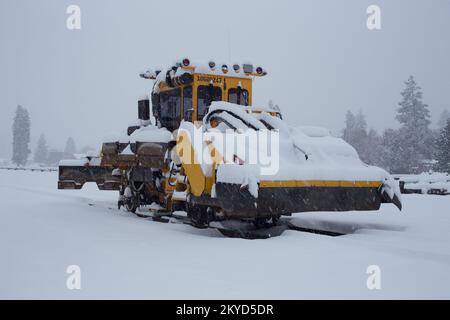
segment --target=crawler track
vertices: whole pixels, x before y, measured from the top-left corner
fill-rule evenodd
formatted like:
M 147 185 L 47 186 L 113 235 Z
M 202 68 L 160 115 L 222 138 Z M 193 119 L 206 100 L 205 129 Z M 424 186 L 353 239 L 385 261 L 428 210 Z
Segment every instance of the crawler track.
M 328 230 L 306 228 L 295 225 L 291 222 L 292 218 L 281 218 L 276 226 L 268 226 L 264 228 L 257 228 L 252 224 L 247 222 L 233 221 L 212 222 L 204 229 L 214 229 L 218 231 L 226 237 L 233 238 L 238 238 L 251 240 L 264 239 L 269 239 L 275 237 L 281 236 L 284 232 L 288 230 L 334 237 L 345 235 L 345 233 L 341 233 Z M 179 214 L 161 213 L 163 214 L 154 213 L 150 211 L 146 212 L 138 211 L 135 215 L 140 218 L 149 219 L 154 222 L 169 224 L 168 223 L 189 225 L 193 228 L 196 228 L 188 217 Z M 97 207 L 97 204 L 91 202 L 87 204 L 92 207 Z M 119 210 L 111 206 L 105 208 L 109 210 Z
M 344 233 L 332 232 L 334 231 L 306 228 L 297 226 L 292 223 L 290 218 L 283 218 L 274 226 L 268 226 L 264 228 L 256 228 L 253 224 L 246 222 L 233 221 L 211 222 L 207 228 L 217 230 L 224 236 L 232 238 L 239 238 L 252 240 L 261 239 L 267 239 L 280 236 L 287 230 L 317 234 L 326 236 L 335 237 L 345 235 Z M 176 223 L 189 225 L 194 227 L 189 218 L 175 214 L 164 216 L 155 216 L 151 214 L 147 216 L 139 215 L 142 217 L 148 217 L 152 219 L 152 221 L 163 223 Z

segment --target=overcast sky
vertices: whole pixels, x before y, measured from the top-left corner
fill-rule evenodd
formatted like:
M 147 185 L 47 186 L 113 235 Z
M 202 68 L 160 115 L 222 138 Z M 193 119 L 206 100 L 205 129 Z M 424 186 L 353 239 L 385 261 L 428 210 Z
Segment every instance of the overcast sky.
M 219 64 L 231 57 L 231 62 L 252 61 L 265 67 L 269 73 L 267 77 L 255 80 L 254 105 L 266 105 L 270 98 L 281 106 L 286 120 L 293 124 L 325 126 L 336 132 L 342 129 L 346 110 L 364 111 L 370 126 L 380 130 L 397 125 L 394 117 L 404 81 L 412 74 L 423 88 L 425 102 L 429 104 L 435 122 L 444 108 L 450 109 L 450 0 L 399 0 L 393 1 L 367 0 L 295 0 L 245 1 L 169 0 L 165 1 L 139 0 L 116 1 L 110 0 L 0 0 L 0 158 L 10 156 L 11 126 L 16 106 L 21 103 L 31 114 L 33 144 L 42 132 L 52 147 L 62 148 L 68 136 L 73 136 L 79 147 L 96 144 L 108 133 L 126 128 L 137 116 L 137 98 L 151 89 L 151 83 L 140 79 L 137 74 L 149 67 L 165 65 L 180 57 L 188 56 L 197 59 L 215 59 Z M 369 31 L 366 26 L 366 8 L 374 3 L 381 7 L 382 30 Z M 74 3 L 81 7 L 81 30 L 69 31 L 66 27 L 66 7 Z

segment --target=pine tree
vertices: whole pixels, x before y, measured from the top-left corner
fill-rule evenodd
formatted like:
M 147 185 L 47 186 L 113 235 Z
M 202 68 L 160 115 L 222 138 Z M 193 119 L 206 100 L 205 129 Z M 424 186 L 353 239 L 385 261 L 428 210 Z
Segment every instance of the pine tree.
M 28 157 L 31 152 L 29 149 L 30 135 L 30 120 L 28 112 L 26 109 L 19 105 L 16 110 L 16 113 L 14 118 L 12 130 L 13 130 L 13 151 L 12 160 L 16 165 L 21 166 L 25 165 L 27 161 Z
M 402 163 L 403 145 L 399 131 L 399 130 L 390 129 L 386 129 L 383 133 L 381 139 L 382 150 L 383 154 L 382 167 L 392 173 L 397 173 L 402 172 L 403 168 Z
M 47 162 L 48 160 L 48 148 L 46 140 L 44 135 L 42 134 L 39 139 L 37 145 L 34 155 L 34 161 L 42 164 Z
M 443 172 L 447 172 L 450 173 L 450 119 L 448 119 L 445 127 L 443 127 L 437 140 L 437 146 L 436 159 L 437 161 L 436 170 Z
M 71 154 L 75 154 L 76 152 L 76 145 L 74 139 L 71 137 L 69 137 L 66 143 L 65 148 L 65 153 Z
M 423 164 L 424 160 L 431 159 L 433 154 L 433 136 L 429 127 L 430 123 L 430 113 L 427 105 L 423 101 L 423 93 L 412 76 L 405 82 L 406 88 L 401 92 L 402 100 L 399 104 L 400 108 L 397 111 L 396 119 L 400 122 L 401 126 L 399 130 L 401 148 L 397 148 L 393 151 L 399 153 L 393 157 L 399 162 L 394 164 L 394 167 L 400 171 L 395 173 L 416 173 L 421 172 L 424 168 Z
M 342 138 L 347 142 L 351 144 L 353 143 L 351 143 L 353 140 L 353 132 L 356 125 L 356 118 L 354 114 L 349 110 L 348 110 L 346 114 L 345 125 L 345 127 L 343 131 L 343 135 Z
M 396 118 L 400 123 L 407 127 L 412 127 L 427 128 L 430 123 L 430 113 L 428 109 L 428 105 L 424 104 L 422 100 L 423 98 L 423 94 L 420 87 L 417 84 L 413 76 L 410 76 L 408 80 L 405 83 L 406 87 L 401 94 L 403 98 L 399 105 L 398 114 Z
M 367 123 L 364 114 L 360 111 L 356 116 L 349 110 L 346 115 L 346 120 L 345 122 L 346 126 L 343 131 L 343 135 L 342 137 L 344 140 L 355 148 L 363 162 L 370 164 L 372 163 L 371 157 L 368 151 L 371 147 L 369 144 L 367 129 Z
M 381 167 L 385 167 L 385 158 L 386 154 L 382 144 L 382 138 L 374 129 L 370 129 L 367 135 L 367 141 L 365 151 L 366 163 L 372 165 Z
M 441 114 L 438 121 L 438 128 L 441 129 L 445 127 L 447 123 L 447 122 L 450 118 L 450 113 L 446 108 Z

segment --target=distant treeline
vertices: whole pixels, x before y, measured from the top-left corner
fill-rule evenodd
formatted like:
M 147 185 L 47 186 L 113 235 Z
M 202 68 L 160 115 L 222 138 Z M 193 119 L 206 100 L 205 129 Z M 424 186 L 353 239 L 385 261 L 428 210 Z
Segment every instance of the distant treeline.
M 343 131 L 342 138 L 354 147 L 358 152 L 361 158 L 365 163 L 382 167 L 393 173 L 404 174 L 410 174 L 433 170 L 443 172 L 450 172 L 450 114 L 447 109 L 441 114 L 438 124 L 438 129 L 431 129 L 430 113 L 428 105 L 423 102 L 423 93 L 412 75 L 405 83 L 405 88 L 401 93 L 402 98 L 397 111 L 396 119 L 400 125 L 400 129 L 387 129 L 380 134 L 373 129 L 368 129 L 365 115 L 361 112 L 355 114 L 348 110 L 345 119 L 345 127 Z
M 13 133 L 12 152 L 12 162 L 18 166 L 25 166 L 31 162 L 36 164 L 50 166 L 54 166 L 58 165 L 59 161 L 65 159 L 74 159 L 77 152 L 77 148 L 74 139 L 70 137 L 67 139 L 64 151 L 49 148 L 45 137 L 42 133 L 37 141 L 37 145 L 34 152 L 30 150 L 31 123 L 29 114 L 26 108 L 19 105 L 16 110 L 12 128 Z M 89 147 L 84 147 L 78 152 L 85 153 L 93 149 Z M 33 152 L 33 155 L 32 159 L 29 158 Z

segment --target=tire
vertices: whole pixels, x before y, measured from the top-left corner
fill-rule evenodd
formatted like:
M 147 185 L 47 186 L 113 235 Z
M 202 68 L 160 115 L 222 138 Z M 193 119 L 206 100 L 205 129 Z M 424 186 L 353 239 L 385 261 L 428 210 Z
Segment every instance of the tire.
M 139 204 L 136 198 L 134 197 L 127 202 L 125 206 L 128 212 L 130 212 L 134 214 L 136 214 L 137 209 L 139 208 Z
M 190 219 L 194 227 L 202 229 L 207 228 L 209 223 L 207 207 L 196 205 L 187 204 L 187 208 L 186 209 L 188 216 Z
M 280 216 L 272 216 L 271 223 L 272 221 L 272 226 L 277 226 L 279 222 L 280 218 Z
M 266 225 L 267 219 L 263 218 L 258 218 L 254 220 L 253 223 L 256 229 L 262 229 L 266 227 Z

